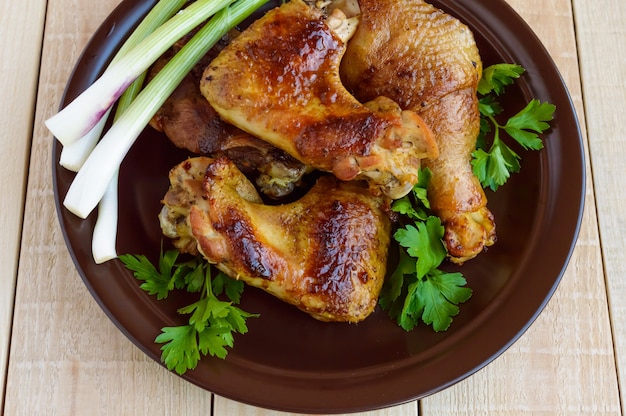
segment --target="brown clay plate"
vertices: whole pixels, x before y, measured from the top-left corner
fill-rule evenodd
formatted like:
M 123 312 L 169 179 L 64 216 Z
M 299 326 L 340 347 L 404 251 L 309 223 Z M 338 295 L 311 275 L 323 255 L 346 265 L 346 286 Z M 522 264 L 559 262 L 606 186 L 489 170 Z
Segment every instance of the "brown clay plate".
M 434 4 L 468 24 L 476 36 L 485 65 L 502 62 L 520 63 L 528 72 L 505 96 L 505 108 L 520 109 L 531 97 L 556 104 L 557 110 L 552 130 L 545 138 L 545 149 L 540 152 L 522 152 L 522 170 L 495 194 L 487 193 L 498 225 L 499 242 L 490 250 L 461 268 L 474 293 L 446 333 L 436 333 L 424 326 L 405 333 L 380 310 L 359 325 L 321 323 L 258 290 L 248 287 L 243 296 L 242 308 L 262 315 L 249 321 L 249 333 L 238 337 L 226 360 L 203 358 L 197 369 L 184 374 L 185 379 L 219 395 L 253 405 L 287 411 L 310 413 L 335 413 L 371 410 L 414 400 L 446 388 L 482 368 L 506 350 L 530 326 L 553 293 L 563 273 L 577 237 L 583 207 L 584 169 L 582 142 L 576 118 L 567 90 L 550 56 L 523 20 L 502 0 L 432 0 Z M 184 323 L 175 311 L 188 300 L 181 294 L 159 302 L 138 288 L 138 283 L 117 259 L 98 266 L 92 261 L 90 245 L 95 216 L 80 221 L 60 205 L 74 175 L 58 166 L 61 145 L 53 148 L 53 173 L 58 213 L 69 251 L 82 278 L 97 302 L 125 335 L 150 357 L 160 362 L 160 351 L 154 340 L 162 327 Z M 161 238 L 157 217 L 161 199 L 168 187 L 167 171 L 188 155 L 174 148 L 162 136 L 147 128 L 121 167 L 118 252 L 158 256 Z M 70 101 L 97 78 L 125 36 L 153 4 L 155 0 L 124 0 L 99 28 L 84 51 L 68 83 L 62 106 Z

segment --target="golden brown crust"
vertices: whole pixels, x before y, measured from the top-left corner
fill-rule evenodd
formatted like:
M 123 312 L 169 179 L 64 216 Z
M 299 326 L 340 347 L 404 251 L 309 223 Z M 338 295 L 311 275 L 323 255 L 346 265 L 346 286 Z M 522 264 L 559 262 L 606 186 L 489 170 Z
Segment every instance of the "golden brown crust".
M 403 108 L 414 109 L 437 102 L 439 98 L 453 92 L 477 85 L 482 69 L 482 62 L 473 35 L 467 26 L 448 14 L 421 0 L 360 0 L 361 21 L 355 35 L 350 41 L 341 65 L 341 73 L 346 85 L 356 90 L 359 100 L 366 101 L 380 95 L 391 98 Z
M 200 92 L 200 81 L 204 69 L 236 34 L 231 34 L 223 39 L 209 51 L 182 81 L 159 109 L 151 120 L 150 125 L 157 130 L 163 132 L 174 145 L 200 155 L 214 156 L 224 154 L 234 161 L 238 168 L 253 175 L 261 192 L 271 198 L 282 198 L 289 194 L 299 186 L 304 175 L 308 172 L 309 168 L 283 151 L 223 121 Z M 148 79 L 153 78 L 186 42 L 186 37 L 163 55 L 150 69 Z
M 482 64 L 471 30 L 456 19 L 422 0 L 360 0 L 362 14 L 360 26 L 348 46 L 341 68 L 341 74 L 346 84 L 360 100 L 365 101 L 380 95 L 388 96 L 405 108 L 417 112 L 433 132 L 439 151 L 439 157 L 422 161 L 433 173 L 428 190 L 433 211 L 441 218 L 446 230 L 444 238 L 451 260 L 460 263 L 472 258 L 495 241 L 495 225 L 493 216 L 486 206 L 488 202 L 482 187 L 472 171 L 471 154 L 475 147 L 480 124 L 476 91 L 482 70 Z
M 339 67 L 346 45 L 327 24 L 321 12 L 305 4 L 300 0 L 293 0 L 271 11 L 253 24 L 236 39 L 206 68 L 200 90 L 223 119 L 287 152 L 300 161 L 315 168 L 333 173 L 342 180 L 365 179 L 394 199 L 407 193 L 416 181 L 420 160 L 431 155 L 436 146 L 429 130 L 413 118 L 406 116 L 397 104 L 363 105 L 347 92 L 339 76 Z
M 323 321 L 357 322 L 366 318 L 376 307 L 379 294 L 385 277 L 391 222 L 386 212 L 387 202 L 382 198 L 372 196 L 363 182 L 343 182 L 330 175 L 323 176 L 304 197 L 293 203 L 276 206 L 268 206 L 261 203 L 252 185 L 227 158 L 197 158 L 183 163 L 172 170 L 175 181 L 164 199 L 166 203 L 183 203 L 188 209 L 188 226 L 200 252 L 212 263 L 229 275 L 266 291 Z M 186 176 L 190 165 L 196 170 L 205 165 L 203 180 L 177 181 L 179 177 Z M 179 212 L 177 206 L 167 206 L 168 211 Z M 194 195 L 181 196 L 186 191 Z

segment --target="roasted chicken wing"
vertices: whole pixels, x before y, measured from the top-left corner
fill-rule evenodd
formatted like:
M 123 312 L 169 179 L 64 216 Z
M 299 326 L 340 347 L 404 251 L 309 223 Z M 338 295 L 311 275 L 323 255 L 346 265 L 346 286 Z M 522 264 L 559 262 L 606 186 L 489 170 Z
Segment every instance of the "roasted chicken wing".
M 333 173 L 341 180 L 366 179 L 377 193 L 381 191 L 392 198 L 398 198 L 406 194 L 416 182 L 421 158 L 437 156 L 437 147 L 428 128 L 417 114 L 411 111 L 402 111 L 398 105 L 388 98 L 376 97 L 364 105 L 347 92 L 339 77 L 339 67 L 347 40 L 352 34 L 358 18 L 348 18 L 336 7 L 328 17 L 319 9 L 307 5 L 301 0 L 293 0 L 268 12 L 229 44 L 206 68 L 201 83 L 201 92 L 224 120 L 282 149 L 304 163 L 317 169 Z
M 416 111 L 432 130 L 439 149 L 439 157 L 423 161 L 424 165 L 432 170 L 433 175 L 428 191 L 432 208 L 440 217 L 445 227 L 445 241 L 451 260 L 460 263 L 472 258 L 495 241 L 495 226 L 493 217 L 487 206 L 487 198 L 470 165 L 471 154 L 475 147 L 480 125 L 476 91 L 482 70 L 481 58 L 470 29 L 455 18 L 421 0 L 360 0 L 361 21 L 355 34 L 350 41 L 341 66 L 341 74 L 346 86 L 363 102 L 379 96 L 386 96 L 399 103 L 402 108 Z
M 171 187 L 164 199 L 164 205 L 160 218 L 164 234 L 175 239 L 175 243 L 182 251 L 195 252 L 199 250 L 208 260 L 230 276 L 262 289 L 323 321 L 357 322 L 363 320 L 374 310 L 385 275 L 391 223 L 386 210 L 387 198 L 373 196 L 365 183 L 356 181 L 343 182 L 331 175 L 322 176 L 306 195 L 296 202 L 275 206 L 264 205 L 252 185 L 233 163 L 224 157 L 213 159 L 201 157 L 188 160 L 175 167 L 170 173 Z

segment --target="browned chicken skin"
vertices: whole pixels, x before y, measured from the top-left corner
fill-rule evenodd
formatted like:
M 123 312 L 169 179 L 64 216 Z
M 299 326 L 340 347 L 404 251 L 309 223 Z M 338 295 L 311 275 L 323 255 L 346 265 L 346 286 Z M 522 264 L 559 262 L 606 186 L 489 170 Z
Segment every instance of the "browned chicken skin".
M 223 121 L 200 92 L 200 80 L 204 69 L 208 64 L 232 38 L 228 36 L 215 46 L 192 70 L 177 87 L 151 120 L 150 125 L 167 136 L 174 145 L 200 155 L 227 155 L 242 171 L 255 177 L 261 192 L 271 198 L 282 198 L 289 194 L 300 184 L 303 177 L 310 169 L 283 151 Z M 148 77 L 153 78 L 184 44 L 189 36 L 187 36 L 159 59 L 151 68 Z
M 383 197 L 373 197 L 363 182 L 343 182 L 330 175 L 322 176 L 308 193 L 298 201 L 280 206 L 267 206 L 262 203 L 255 189 L 234 164 L 224 157 L 215 159 L 201 157 L 185 161 L 170 171 L 171 187 L 164 199 L 161 222 L 165 235 L 177 238 L 176 243 L 181 250 L 194 252 L 197 248 L 212 263 L 229 275 L 266 291 L 323 321 L 357 322 L 363 320 L 374 310 L 385 275 L 391 224 Z
M 439 157 L 423 161 L 424 166 L 430 168 L 433 174 L 428 191 L 432 207 L 445 226 L 445 241 L 451 260 L 460 263 L 472 258 L 495 241 L 495 226 L 493 216 L 486 206 L 487 198 L 470 165 L 471 153 L 475 148 L 480 125 L 476 89 L 482 70 L 482 63 L 471 31 L 456 19 L 421 0 L 359 0 L 362 15 L 360 24 L 346 51 L 341 68 L 342 78 L 349 89 L 363 102 L 378 96 L 386 96 L 399 103 L 403 109 L 412 109 L 419 114 L 433 131 L 439 150 Z
M 421 158 L 436 156 L 437 150 L 429 130 L 418 115 L 411 111 L 402 111 L 396 103 L 384 97 L 376 97 L 364 105 L 351 96 L 340 81 L 339 67 L 354 21 L 349 20 L 337 9 L 327 19 L 320 10 L 308 6 L 301 0 L 293 0 L 272 10 L 254 23 L 222 51 L 206 69 L 201 84 L 202 93 L 223 119 L 285 151 L 302 162 L 317 169 L 334 173 L 340 180 L 367 179 L 377 192 L 381 191 L 395 199 L 407 194 L 416 182 Z
M 219 151 L 230 136 L 239 136 L 245 133 L 223 122 L 200 92 L 199 85 L 203 70 L 217 55 L 233 37 L 228 35 L 214 46 L 198 63 L 183 80 L 152 118 L 150 125 L 157 130 L 163 132 L 176 146 L 190 151 L 197 154 L 211 154 Z M 195 32 L 194 31 L 177 42 L 159 59 L 153 64 L 148 73 L 147 82 L 155 77 L 161 70 L 188 41 Z

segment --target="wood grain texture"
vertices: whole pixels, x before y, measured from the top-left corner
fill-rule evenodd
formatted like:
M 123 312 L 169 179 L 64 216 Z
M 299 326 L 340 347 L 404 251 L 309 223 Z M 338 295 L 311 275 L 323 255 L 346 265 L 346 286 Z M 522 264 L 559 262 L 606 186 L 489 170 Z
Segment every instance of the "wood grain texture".
M 618 389 L 615 377 L 614 353 L 609 322 L 600 243 L 596 222 L 593 182 L 588 179 L 585 200 L 586 207 L 579 238 L 568 268 L 557 291 L 545 310 L 522 338 L 498 359 L 472 377 L 445 391 L 424 400 L 422 406 L 424 415 L 577 415 L 588 414 L 621 415 Z M 567 85 L 579 116 L 585 142 L 585 151 L 588 155 L 583 104 L 576 51 L 576 40 L 573 26 L 566 23 L 573 20 L 571 5 L 568 0 L 510 0 L 508 1 L 529 24 L 544 43 L 558 66 Z M 587 177 L 591 180 L 591 169 L 587 162 Z
M 90 36 L 119 0 L 92 2 L 81 1 L 49 0 L 31 158 L 15 307 L 15 317 L 5 397 L 5 414 L 10 415 L 134 415 L 151 414 L 189 415 L 210 413 L 212 395 L 170 373 L 144 355 L 108 319 L 88 292 L 77 273 L 67 251 L 57 220 L 50 174 L 50 162 L 52 138 L 43 125 L 43 121 L 56 111 L 73 64 Z
M 4 402 L 5 415 L 210 415 L 292 416 L 288 414 L 256 408 L 214 396 L 170 373 L 144 355 L 107 318 L 85 288 L 68 255 L 56 217 L 50 174 L 51 137 L 42 124 L 57 108 L 70 71 L 90 35 L 119 1 L 48 0 L 44 43 L 40 68 L 36 31 L 43 30 L 45 1 L 25 0 L 4 7 L 0 19 L 0 53 L 16 62 L 1 61 L 0 119 L 2 130 L 0 173 L 18 178 L 9 190 L 9 198 L 0 199 L 0 229 L 10 237 L 3 240 L 0 252 L 5 265 L 0 281 L 11 288 L 17 272 L 13 331 Z M 570 0 L 506 0 L 529 22 L 552 54 L 570 90 L 585 134 L 589 126 L 589 147 L 593 169 L 587 165 L 586 207 L 580 237 L 563 281 L 548 306 L 524 336 L 492 364 L 471 377 L 442 392 L 421 401 L 361 414 L 365 416 L 468 415 L 617 415 L 626 413 L 620 406 L 615 354 L 622 377 L 626 381 L 626 312 L 621 300 L 626 294 L 625 271 L 621 260 L 626 224 L 622 191 L 625 185 L 623 176 L 624 136 L 618 127 L 626 98 L 624 79 L 626 5 L 616 0 L 608 0 L 607 8 L 574 0 L 574 17 Z M 13 294 L 4 284 L 0 296 L 0 358 L 4 363 Z M 25 173 L 29 165 L 23 234 L 20 229 Z M 23 135 L 26 142 L 14 147 L 6 139 Z M 26 162 L 31 136 L 33 109 L 35 116 L 30 163 Z M 579 58 L 581 62 L 583 89 L 580 82 Z M 35 82 L 41 69 L 38 91 Z M 605 274 L 610 296 L 607 301 Z M 600 223 L 599 235 L 596 202 Z
M 301 414 L 268 410 L 246 405 L 215 395 L 215 399 L 213 414 L 215 416 L 297 416 Z M 365 412 L 350 413 L 350 416 L 418 416 L 418 406 L 416 401 L 402 405 L 396 406 L 390 408 Z M 339 416 L 347 416 L 349 415 L 336 415 Z
M 34 112 L 41 43 L 45 10 L 45 3 L 38 0 L 24 0 L 3 5 L 3 10 L 0 16 L 0 176 L 11 180 L 3 180 L 3 193 L 4 197 L 0 198 L 0 227 L 3 237 L 0 241 L 0 262 L 2 269 L 0 276 L 0 352 L 0 378 L 5 378 L 9 347 L 22 220 L 24 195 L 26 183 L 31 134 Z M 29 33 L 20 29 L 25 25 L 33 29 Z M 0 397 L 0 410 L 3 403 L 3 397 Z
M 602 7 L 596 7 L 582 0 L 573 0 L 579 45 L 581 73 L 591 157 L 603 255 L 605 266 L 613 333 L 622 398 L 622 413 L 626 414 L 626 322 L 626 264 L 623 259 L 626 248 L 626 169 L 624 165 L 626 158 L 626 134 L 624 130 L 623 114 L 626 109 L 626 45 L 626 9 L 621 1 L 611 0 L 604 2 Z

